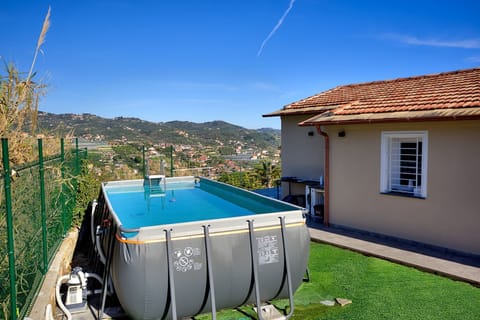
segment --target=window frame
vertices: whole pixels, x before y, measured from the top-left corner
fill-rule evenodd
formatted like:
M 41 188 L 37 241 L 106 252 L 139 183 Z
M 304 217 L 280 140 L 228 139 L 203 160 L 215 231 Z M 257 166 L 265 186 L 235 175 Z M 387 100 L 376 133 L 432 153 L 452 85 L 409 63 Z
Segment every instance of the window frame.
M 428 156 L 428 131 L 381 131 L 381 157 L 380 192 L 383 194 L 395 195 L 418 198 L 427 198 Z M 412 193 L 405 193 L 392 189 L 391 184 L 392 176 L 391 178 L 390 170 L 392 161 L 391 150 L 391 143 L 394 138 L 399 139 L 420 139 L 422 143 L 421 158 L 421 177 L 420 186 L 416 188 L 417 190 Z

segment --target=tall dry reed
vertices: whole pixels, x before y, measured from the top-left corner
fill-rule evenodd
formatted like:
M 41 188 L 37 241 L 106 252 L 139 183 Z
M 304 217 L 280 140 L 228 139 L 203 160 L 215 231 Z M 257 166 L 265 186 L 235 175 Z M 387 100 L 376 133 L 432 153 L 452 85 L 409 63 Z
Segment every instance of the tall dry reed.
M 0 137 L 4 137 L 9 139 L 10 160 L 13 165 L 30 161 L 36 158 L 35 150 L 36 138 L 34 135 L 37 124 L 37 117 L 40 98 L 46 93 L 46 85 L 40 82 L 32 81 L 36 73 L 33 72 L 37 57 L 45 40 L 46 35 L 50 26 L 50 7 L 46 16 L 38 39 L 31 66 L 27 76 L 18 71 L 14 64 L 6 64 L 5 73 L 0 73 Z

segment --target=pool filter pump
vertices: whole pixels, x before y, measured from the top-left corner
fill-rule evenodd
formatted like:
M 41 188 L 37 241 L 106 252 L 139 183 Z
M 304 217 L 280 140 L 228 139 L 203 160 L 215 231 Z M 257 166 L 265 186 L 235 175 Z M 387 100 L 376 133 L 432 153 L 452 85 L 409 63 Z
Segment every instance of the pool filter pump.
M 65 283 L 67 287 L 67 291 L 66 295 L 65 306 L 71 313 L 82 311 L 86 308 L 87 302 L 87 278 L 85 274 L 80 267 L 75 267 L 70 274 L 68 281 Z
M 64 275 L 58 278 L 55 290 L 55 295 L 58 306 L 66 316 L 68 320 L 72 319 L 72 313 L 83 312 L 87 307 L 87 296 L 90 294 L 97 294 L 103 292 L 100 290 L 87 290 L 87 278 L 95 278 L 100 284 L 104 284 L 102 278 L 98 275 L 94 273 L 83 272 L 81 267 L 75 267 L 70 274 Z M 66 288 L 66 295 L 60 293 L 61 289 Z

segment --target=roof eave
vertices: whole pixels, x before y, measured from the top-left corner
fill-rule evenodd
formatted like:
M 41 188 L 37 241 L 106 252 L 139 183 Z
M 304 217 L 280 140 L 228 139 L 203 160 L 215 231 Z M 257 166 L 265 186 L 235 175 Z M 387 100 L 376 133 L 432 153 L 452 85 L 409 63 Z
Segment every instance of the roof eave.
M 262 115 L 262 117 L 286 116 L 305 115 L 318 115 L 330 110 L 335 109 L 339 107 L 338 105 L 333 105 L 335 106 L 315 106 L 300 108 L 286 108 L 275 111 L 274 112 Z
M 454 110 L 450 115 L 424 115 L 420 116 L 413 114 L 409 116 L 395 116 L 395 113 L 389 114 L 391 117 L 387 115 L 383 115 L 383 117 L 368 117 L 372 114 L 367 114 L 355 115 L 358 117 L 338 116 L 327 116 L 322 118 L 320 114 L 297 124 L 300 126 L 318 126 L 339 125 L 360 124 L 383 123 L 417 122 L 438 121 L 470 120 L 480 120 L 480 108 L 468 108 L 468 110 Z

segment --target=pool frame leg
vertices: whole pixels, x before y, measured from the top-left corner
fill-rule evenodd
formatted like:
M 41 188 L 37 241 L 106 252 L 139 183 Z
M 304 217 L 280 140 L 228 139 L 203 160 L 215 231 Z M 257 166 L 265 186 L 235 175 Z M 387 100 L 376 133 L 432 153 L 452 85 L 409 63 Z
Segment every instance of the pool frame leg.
M 255 289 L 255 294 L 257 309 L 257 315 L 259 320 L 263 320 L 261 313 L 262 312 L 261 307 L 260 292 L 258 271 L 257 260 L 255 257 L 255 254 L 257 251 L 254 240 L 254 230 L 253 221 L 255 220 L 251 219 L 253 220 L 247 220 L 249 228 L 249 233 L 251 253 L 251 257 L 253 273 L 253 278 Z
M 210 293 L 211 305 L 212 320 L 216 320 L 216 303 L 214 285 L 213 272 L 211 254 L 211 248 L 209 231 L 210 225 L 204 225 L 205 246 L 207 266 L 208 275 L 209 283 L 209 289 Z
M 294 310 L 294 306 L 293 295 L 291 279 L 290 266 L 288 253 L 287 246 L 287 237 L 285 225 L 285 217 L 281 215 L 280 220 L 282 236 L 283 251 L 284 251 L 285 266 L 287 279 L 288 290 L 290 309 L 290 311 L 288 315 L 286 315 L 286 319 L 289 319 L 293 314 Z
M 172 260 L 173 254 L 171 244 L 171 233 L 172 229 L 168 229 L 164 230 L 166 233 L 166 241 L 167 257 L 168 271 L 169 285 L 170 305 L 172 317 L 172 319 L 176 320 L 177 318 L 176 302 L 175 293 L 174 277 L 173 270 L 173 265 Z
M 309 269 L 307 266 L 304 278 L 301 280 L 304 282 L 310 282 L 310 276 Z
M 102 294 L 101 305 L 98 311 L 98 319 L 103 319 L 104 312 L 108 287 L 108 280 L 110 276 L 110 272 L 112 257 L 115 241 L 116 227 L 112 227 L 111 224 L 108 227 L 109 232 L 107 257 L 106 258 L 102 280 L 103 280 L 102 289 L 101 296 Z

